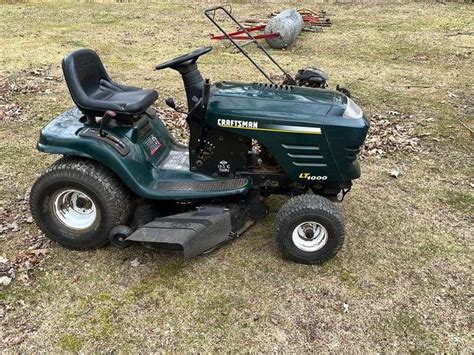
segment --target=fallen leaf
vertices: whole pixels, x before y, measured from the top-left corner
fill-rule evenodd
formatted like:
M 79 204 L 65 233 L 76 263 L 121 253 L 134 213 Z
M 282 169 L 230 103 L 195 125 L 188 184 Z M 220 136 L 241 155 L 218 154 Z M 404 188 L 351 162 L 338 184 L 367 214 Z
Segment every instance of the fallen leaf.
M 138 267 L 140 264 L 140 260 L 139 262 L 138 258 L 136 258 L 132 260 L 131 263 L 130 263 L 132 267 Z
M 14 338 L 8 342 L 10 346 L 11 345 L 18 345 L 23 342 L 26 338 L 27 336 L 25 333 Z
M 390 176 L 395 178 L 399 178 L 398 177 L 400 174 L 400 172 L 394 169 L 392 169 L 389 173 Z
M 9 224 L 7 224 L 7 226 L 11 231 L 15 232 L 19 230 L 19 227 L 17 222 L 13 222 Z
M 11 283 L 12 279 L 10 277 L 6 276 L 1 276 L 0 279 L 0 285 L 2 286 L 6 286 L 4 287 L 8 286 Z
M 44 249 L 40 249 L 30 250 L 29 253 L 34 254 L 36 256 L 42 255 L 46 255 L 49 251 L 49 249 L 43 248 Z

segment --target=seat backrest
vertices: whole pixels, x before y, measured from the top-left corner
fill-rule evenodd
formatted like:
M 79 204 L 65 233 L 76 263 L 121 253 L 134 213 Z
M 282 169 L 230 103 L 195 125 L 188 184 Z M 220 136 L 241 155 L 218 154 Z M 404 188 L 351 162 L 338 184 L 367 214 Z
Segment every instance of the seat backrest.
M 80 49 L 69 54 L 62 60 L 62 67 L 66 82 L 72 98 L 75 103 L 81 111 L 85 112 L 89 108 L 87 104 L 90 96 L 99 89 L 101 79 L 111 81 L 97 53 L 88 49 Z

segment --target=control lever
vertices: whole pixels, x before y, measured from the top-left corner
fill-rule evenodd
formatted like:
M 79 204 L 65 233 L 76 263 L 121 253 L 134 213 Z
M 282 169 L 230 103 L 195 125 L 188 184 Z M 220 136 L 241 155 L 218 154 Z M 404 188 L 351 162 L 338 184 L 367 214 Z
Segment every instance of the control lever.
M 210 89 L 210 80 L 206 78 L 204 84 L 203 88 L 203 92 L 201 102 L 201 106 L 204 110 L 206 110 L 209 101 Z M 206 134 L 206 124 L 205 119 L 206 115 L 205 116 L 205 111 L 204 112 L 201 118 L 202 122 L 201 123 L 201 131 L 200 136 L 199 151 L 204 154 L 205 148 L 204 150 L 204 145 Z
M 176 105 L 173 98 L 171 97 L 169 97 L 165 99 L 165 101 L 166 105 L 173 109 L 174 110 L 176 110 Z
M 116 117 L 116 113 L 114 111 L 108 110 L 104 113 L 104 115 L 101 119 L 100 124 L 99 135 L 102 137 L 106 137 L 107 135 L 107 133 L 104 129 L 112 119 Z
M 209 100 L 210 90 L 210 81 L 209 79 L 205 79 L 205 81 L 203 89 L 202 104 L 203 108 L 206 108 L 208 104 Z
M 173 109 L 175 111 L 179 113 L 186 114 L 188 113 L 177 109 L 174 99 L 171 97 L 169 97 L 165 99 L 165 101 L 166 105 Z

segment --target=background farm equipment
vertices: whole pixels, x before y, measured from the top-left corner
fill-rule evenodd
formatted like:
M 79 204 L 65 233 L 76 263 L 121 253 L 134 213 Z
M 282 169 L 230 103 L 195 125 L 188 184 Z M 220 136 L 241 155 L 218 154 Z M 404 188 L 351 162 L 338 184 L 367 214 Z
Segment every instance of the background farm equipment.
M 329 27 L 333 24 L 325 11 L 316 12 L 310 9 L 304 8 L 298 9 L 287 9 L 281 12 L 272 12 L 269 19 L 247 19 L 242 22 L 245 29 L 240 28 L 234 32 L 228 33 L 228 36 L 235 40 L 246 40 L 251 44 L 251 38 L 246 33 L 253 33 L 253 39 L 257 40 L 261 39 L 265 39 L 269 46 L 276 49 L 281 49 L 292 45 L 301 31 L 319 32 L 325 27 Z M 222 40 L 228 38 L 223 35 L 217 35 L 211 34 L 211 39 L 216 40 Z M 228 5 L 228 13 L 232 14 L 232 7 Z

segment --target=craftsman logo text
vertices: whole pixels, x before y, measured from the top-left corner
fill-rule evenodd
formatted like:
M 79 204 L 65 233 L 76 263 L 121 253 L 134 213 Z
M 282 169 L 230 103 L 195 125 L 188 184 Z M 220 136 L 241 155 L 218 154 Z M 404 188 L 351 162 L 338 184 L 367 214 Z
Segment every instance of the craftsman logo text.
M 252 129 L 257 129 L 258 127 L 258 122 L 252 121 L 231 120 L 225 119 L 218 119 L 217 124 L 222 127 L 245 128 Z

